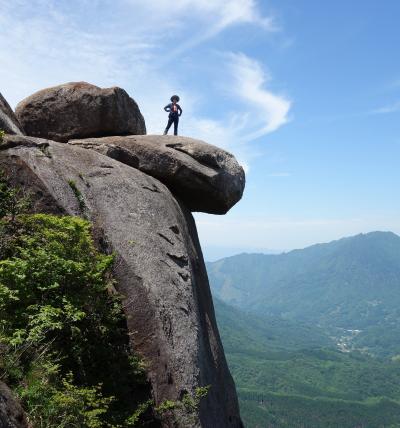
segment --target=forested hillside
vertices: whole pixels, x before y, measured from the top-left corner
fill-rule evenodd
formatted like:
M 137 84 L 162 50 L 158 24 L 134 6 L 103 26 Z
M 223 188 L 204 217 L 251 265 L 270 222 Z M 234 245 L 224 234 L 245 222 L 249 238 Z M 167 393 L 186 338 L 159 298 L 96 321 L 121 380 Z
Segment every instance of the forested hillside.
M 247 428 L 262 427 L 293 428 L 299 427 L 321 428 L 328 427 L 353 428 L 358 426 L 375 427 L 398 427 L 400 419 L 400 363 L 396 358 L 392 359 L 375 358 L 358 352 L 344 353 L 336 350 L 334 342 L 319 329 L 277 318 L 256 316 L 244 312 L 215 299 L 215 305 L 218 323 L 229 365 L 235 380 L 239 397 L 242 417 Z
M 208 265 L 219 327 L 230 367 L 237 386 L 243 418 L 247 427 L 310 428 L 396 427 L 400 426 L 400 335 L 400 238 L 392 233 L 374 232 L 279 255 L 244 254 L 224 259 Z
M 321 244 L 279 255 L 243 254 L 207 264 L 213 294 L 229 304 L 256 314 L 266 314 L 321 327 L 332 336 L 346 349 L 361 349 L 374 355 L 389 356 L 400 354 L 400 337 L 397 333 L 400 326 L 400 237 L 390 232 L 376 232 L 343 239 L 326 244 Z

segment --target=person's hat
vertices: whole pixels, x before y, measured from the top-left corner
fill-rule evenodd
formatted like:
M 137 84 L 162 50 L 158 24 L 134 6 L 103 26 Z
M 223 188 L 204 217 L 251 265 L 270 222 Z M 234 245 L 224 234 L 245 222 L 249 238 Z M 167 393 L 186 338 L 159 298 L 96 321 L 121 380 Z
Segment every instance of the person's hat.
M 180 101 L 180 97 L 177 95 L 173 95 L 173 97 L 172 95 L 170 99 L 172 102 L 175 98 L 178 103 Z

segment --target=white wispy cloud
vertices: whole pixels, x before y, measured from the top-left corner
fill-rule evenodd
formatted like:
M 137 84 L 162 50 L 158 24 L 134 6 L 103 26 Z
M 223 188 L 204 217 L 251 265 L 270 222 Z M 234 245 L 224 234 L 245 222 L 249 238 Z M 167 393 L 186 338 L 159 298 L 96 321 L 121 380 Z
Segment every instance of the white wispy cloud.
M 400 101 L 397 101 L 397 102 L 375 109 L 370 112 L 372 114 L 388 114 L 398 112 L 400 111 Z
M 384 89 L 392 91 L 391 90 L 400 88 L 400 78 L 396 78 L 390 81 L 386 84 Z
M 249 109 L 251 120 L 258 128 L 249 133 L 246 137 L 246 140 L 250 141 L 276 130 L 290 120 L 288 116 L 292 102 L 285 96 L 274 93 L 267 88 L 267 84 L 271 81 L 271 77 L 264 71 L 260 63 L 242 53 L 234 54 L 232 53 L 228 55 L 230 69 L 234 80 L 231 90 L 245 103 Z
M 221 68 L 231 81 L 231 97 L 235 98 L 235 105 L 216 119 L 208 111 L 199 109 L 204 96 L 196 87 L 195 82 L 183 82 L 173 66 L 165 63 L 183 54 L 191 56 L 201 75 L 202 58 L 196 58 L 196 50 L 189 48 L 207 42 L 231 26 L 250 25 L 267 32 L 279 30 L 273 18 L 262 14 L 256 0 L 175 0 L 172 5 L 170 0 L 119 0 L 112 2 L 81 0 L 60 1 L 52 0 L 0 0 L 0 90 L 12 105 L 39 89 L 69 81 L 84 80 L 103 87 L 116 85 L 124 88 L 136 99 L 145 117 L 149 133 L 161 133 L 166 119 L 162 108 L 172 93 L 178 92 L 183 100 L 184 114 L 181 123 L 181 133 L 199 138 L 232 151 L 248 171 L 252 158 L 258 153 L 246 149 L 247 142 L 273 131 L 288 121 L 287 115 L 291 104 L 289 100 L 268 90 L 269 77 L 259 62 L 241 53 L 222 55 L 213 58 L 215 69 L 210 81 L 221 79 Z M 218 88 L 209 86 L 209 96 L 218 99 Z M 185 67 L 184 62 L 177 59 L 180 71 Z
M 267 87 L 272 78 L 263 69 L 261 63 L 241 53 L 224 53 L 220 55 L 215 55 L 223 61 L 218 63 L 218 69 L 215 74 L 215 80 L 220 82 L 219 86 L 224 94 L 235 101 L 223 119 L 218 120 L 200 116 L 193 104 L 189 106 L 189 119 L 185 119 L 184 129 L 191 135 L 195 135 L 208 142 L 232 151 L 247 172 L 250 170 L 251 160 L 262 154 L 255 149 L 249 150 L 247 146 L 250 142 L 275 131 L 289 121 L 288 116 L 292 102 L 286 96 L 275 93 Z
M 185 25 L 181 18 L 189 18 L 187 25 L 190 25 L 190 20 L 196 19 L 200 21 L 205 21 L 207 25 L 222 30 L 231 25 L 245 23 L 256 24 L 270 31 L 275 31 L 279 28 L 272 17 L 263 17 L 255 0 L 175 0 L 172 4 L 170 0 L 148 0 L 144 2 L 141 0 L 124 0 L 136 8 L 143 9 L 148 12 L 152 19 L 156 19 L 168 25 L 181 26 Z
M 181 40 L 179 44 L 170 51 L 168 57 L 164 57 L 164 64 L 171 61 L 188 50 L 216 36 L 228 27 L 241 24 L 250 24 L 255 25 L 269 32 L 275 32 L 280 30 L 272 16 L 265 17 L 261 13 L 255 0 L 179 0 L 174 2 L 173 15 L 169 15 L 170 24 L 175 23 L 175 29 L 187 26 L 191 29 L 189 35 Z M 171 9 L 171 2 L 168 0 L 148 0 L 147 7 L 158 15 L 165 17 Z M 133 3 L 137 3 L 137 0 L 127 0 Z M 196 26 L 192 23 L 196 20 Z

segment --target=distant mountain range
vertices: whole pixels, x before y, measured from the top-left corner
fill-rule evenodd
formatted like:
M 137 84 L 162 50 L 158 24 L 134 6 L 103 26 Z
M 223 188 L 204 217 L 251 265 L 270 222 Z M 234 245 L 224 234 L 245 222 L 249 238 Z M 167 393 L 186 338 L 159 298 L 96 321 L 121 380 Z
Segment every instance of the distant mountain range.
M 252 314 L 273 317 L 295 322 L 300 322 L 320 328 L 333 337 L 343 349 L 362 349 L 376 355 L 388 355 L 400 354 L 400 336 L 398 332 L 400 328 L 400 237 L 390 232 L 373 232 L 343 239 L 326 244 L 320 244 L 278 255 L 252 254 L 242 254 L 206 264 L 213 294 L 224 302 Z
M 279 255 L 242 254 L 207 264 L 213 294 L 217 320 L 229 365 L 237 386 L 242 415 L 246 428 L 270 427 L 283 428 L 318 428 L 391 427 L 400 426 L 400 334 L 400 237 L 392 233 L 374 232 Z

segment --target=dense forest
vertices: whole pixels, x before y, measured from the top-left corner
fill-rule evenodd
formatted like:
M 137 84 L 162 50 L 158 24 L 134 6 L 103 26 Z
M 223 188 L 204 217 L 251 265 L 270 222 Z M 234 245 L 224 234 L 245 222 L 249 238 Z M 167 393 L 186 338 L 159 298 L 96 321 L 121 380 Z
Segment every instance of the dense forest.
M 244 254 L 208 264 L 218 322 L 229 364 L 237 386 L 243 420 L 247 427 L 309 428 L 400 427 L 400 389 L 398 381 L 400 374 L 400 341 L 398 330 L 400 319 L 396 305 L 400 304 L 400 238 L 393 234 L 379 232 L 346 239 L 278 256 Z
M 300 427 L 320 428 L 325 427 L 400 427 L 400 361 L 396 358 L 377 358 L 357 351 L 349 352 L 342 352 L 336 349 L 335 343 L 317 329 L 270 317 L 258 317 L 241 311 L 215 299 L 217 318 L 228 361 L 237 386 L 242 416 L 248 428 L 263 427 L 291 428 Z

